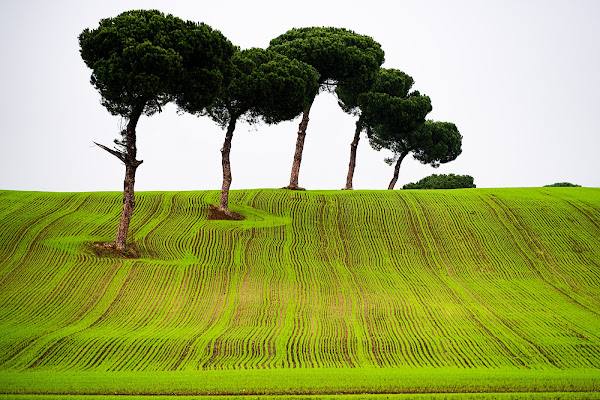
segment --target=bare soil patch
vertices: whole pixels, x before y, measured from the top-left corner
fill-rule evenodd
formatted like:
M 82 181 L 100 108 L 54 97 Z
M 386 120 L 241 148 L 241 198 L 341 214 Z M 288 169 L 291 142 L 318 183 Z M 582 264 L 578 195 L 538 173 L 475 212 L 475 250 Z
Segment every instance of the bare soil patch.
M 118 250 L 114 242 L 93 242 L 88 244 L 88 248 L 98 257 L 109 257 L 127 259 L 136 259 L 141 257 L 139 252 L 135 243 L 129 243 L 125 250 Z
M 240 221 L 245 219 L 243 216 L 237 213 L 230 210 L 226 212 L 213 205 L 209 205 L 208 216 L 208 220 L 223 220 Z

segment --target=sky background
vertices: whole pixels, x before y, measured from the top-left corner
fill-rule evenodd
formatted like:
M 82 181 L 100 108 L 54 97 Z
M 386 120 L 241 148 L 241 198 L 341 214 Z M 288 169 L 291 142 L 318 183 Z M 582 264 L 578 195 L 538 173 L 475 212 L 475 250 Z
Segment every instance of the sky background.
M 94 141 L 108 145 L 118 136 L 122 120 L 109 114 L 100 103 L 100 96 L 89 82 L 91 72 L 80 59 L 78 36 L 84 28 L 97 28 L 99 20 L 132 9 L 157 9 L 184 19 L 207 23 L 241 48 L 267 47 L 271 39 L 294 27 L 325 26 L 344 27 L 378 40 L 386 54 L 384 67 L 400 69 L 415 79 L 414 89 L 431 97 L 433 108 L 427 119 L 454 122 L 463 136 L 463 153 L 454 161 L 434 169 L 407 156 L 402 165 L 397 188 L 434 173 L 472 174 L 478 187 L 528 187 L 568 181 L 585 186 L 600 187 L 599 159 L 600 133 L 598 118 L 600 83 L 600 0 L 408 1 L 247 1 L 144 1 L 124 0 L 84 1 L 78 0 L 34 1 L 3 1 L 0 6 L 0 189 L 50 191 L 122 191 L 124 166 L 114 157 L 94 145 Z M 177 114 L 175 106 L 168 106 L 162 113 L 140 119 L 138 126 L 138 158 L 145 161 L 137 170 L 136 191 L 220 189 L 222 177 L 220 151 L 225 133 L 208 118 Z M 345 183 L 355 119 L 341 111 L 333 94 L 321 93 L 312 107 L 300 173 L 300 186 L 310 189 L 341 189 Z M 234 134 L 231 154 L 233 189 L 281 187 L 288 185 L 299 119 L 274 126 L 239 124 Z M 382 161 L 391 153 L 373 150 L 364 136 L 359 144 L 354 189 L 386 189 L 394 170 Z

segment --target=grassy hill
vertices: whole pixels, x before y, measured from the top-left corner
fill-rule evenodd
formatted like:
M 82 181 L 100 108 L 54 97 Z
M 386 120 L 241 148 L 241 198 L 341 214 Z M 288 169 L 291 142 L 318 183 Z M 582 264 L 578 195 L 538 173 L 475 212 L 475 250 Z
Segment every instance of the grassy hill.
M 322 191 L 246 190 L 231 192 L 232 209 L 246 216 L 244 221 L 208 221 L 208 205 L 218 203 L 218 192 L 140 192 L 130 232 L 142 257 L 127 260 L 94 253 L 92 242 L 113 240 L 122 200 L 121 193 L 49 193 L 0 191 L 0 393 L 127 394 L 225 394 L 440 393 L 471 392 L 482 393 L 533 392 L 546 399 L 544 392 L 585 392 L 587 399 L 600 393 L 600 188 L 532 188 L 524 189 L 475 189 L 440 191 Z M 560 398 L 576 398 L 582 393 L 570 393 Z

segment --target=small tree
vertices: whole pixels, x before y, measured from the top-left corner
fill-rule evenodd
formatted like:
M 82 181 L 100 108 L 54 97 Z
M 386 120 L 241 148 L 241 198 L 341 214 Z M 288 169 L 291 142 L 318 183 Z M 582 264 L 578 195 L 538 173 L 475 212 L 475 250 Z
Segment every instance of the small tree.
M 292 29 L 271 41 L 269 48 L 288 57 L 300 60 L 314 67 L 319 74 L 318 84 L 321 90 L 332 90 L 338 85 L 342 86 L 363 84 L 373 81 L 375 75 L 384 60 L 384 53 L 380 45 L 369 36 L 359 35 L 354 32 L 343 28 L 323 27 L 313 27 L 309 28 Z M 299 173 L 310 110 L 314 100 L 314 96 L 305 108 L 299 127 L 296 147 L 288 189 L 298 189 Z
M 379 125 L 387 119 L 392 118 L 397 118 L 389 123 L 395 123 L 396 134 L 408 133 L 424 122 L 427 114 L 431 111 L 431 102 L 427 96 L 422 96 L 417 92 L 410 92 L 415 81 L 410 76 L 401 71 L 394 69 L 380 69 L 374 82 L 369 88 L 364 85 L 349 85 L 336 87 L 336 93 L 338 97 L 338 103 L 345 112 L 359 117 L 356 126 L 354 138 L 351 144 L 350 160 L 345 190 L 353 190 L 353 178 L 356 162 L 357 148 L 362 131 L 372 132 L 374 126 Z M 392 109 L 395 114 L 388 117 L 387 115 Z
M 314 97 L 318 89 L 318 75 L 316 70 L 307 64 L 268 50 L 255 48 L 236 52 L 232 58 L 233 68 L 233 78 L 229 86 L 224 90 L 213 104 L 204 111 L 227 132 L 222 150 L 223 181 L 219 209 L 228 214 L 228 196 L 232 178 L 230 164 L 230 152 L 232 139 L 237 121 L 242 118 L 251 123 L 262 121 L 268 124 L 274 124 L 297 117 L 307 106 Z
M 454 123 L 444 122 L 427 121 L 409 134 L 393 135 L 396 131 L 385 125 L 378 126 L 369 140 L 371 144 L 376 150 L 383 148 L 391 150 L 395 155 L 391 158 L 385 159 L 388 164 L 396 163 L 393 177 L 387 189 L 392 190 L 397 182 L 401 163 L 409 153 L 413 153 L 413 158 L 424 164 L 429 164 L 436 169 L 440 164 L 455 160 L 461 152 L 462 137 Z
M 98 29 L 85 29 L 79 36 L 81 56 L 88 67 L 92 69 L 91 83 L 100 92 L 102 103 L 111 114 L 120 116 L 127 120 L 126 128 L 121 132 L 122 140 L 115 140 L 116 148 L 112 149 L 100 144 L 96 144 L 123 162 L 126 168 L 124 184 L 123 207 L 115 242 L 116 248 L 120 250 L 126 249 L 128 230 L 135 204 L 134 186 L 136 170 L 143 160 L 137 160 L 136 127 L 140 117 L 144 115 L 150 116 L 161 111 L 163 106 L 177 97 L 190 73 L 202 77 L 206 83 L 194 87 L 208 104 L 213 99 L 224 78 L 222 69 L 226 63 L 221 57 L 227 52 L 218 52 L 231 45 L 220 33 L 203 24 L 184 21 L 171 15 L 166 15 L 156 10 L 135 10 L 122 13 L 116 17 L 101 20 Z

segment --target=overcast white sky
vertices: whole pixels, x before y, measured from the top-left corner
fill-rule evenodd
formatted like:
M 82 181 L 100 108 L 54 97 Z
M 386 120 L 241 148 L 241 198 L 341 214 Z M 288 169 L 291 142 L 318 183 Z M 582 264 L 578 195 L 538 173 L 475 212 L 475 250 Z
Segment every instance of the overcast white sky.
M 472 174 L 478 187 L 509 187 L 540 186 L 565 180 L 585 186 L 600 187 L 599 159 L 600 131 L 598 120 L 600 84 L 600 0 L 406 1 L 346 1 L 306 0 L 294 2 L 260 0 L 208 1 L 63 0 L 47 1 L 3 1 L 0 6 L 0 139 L 0 190 L 85 191 L 122 190 L 124 168 L 115 157 L 94 146 L 93 141 L 110 145 L 119 132 L 120 119 L 112 116 L 100 105 L 100 97 L 89 82 L 90 72 L 80 58 L 77 36 L 85 28 L 96 28 L 100 19 L 131 9 L 155 8 L 185 19 L 208 23 L 241 48 L 266 47 L 271 39 L 294 27 L 319 26 L 344 27 L 369 36 L 380 42 L 387 56 L 383 67 L 401 69 L 416 79 L 414 88 L 431 97 L 433 106 L 429 119 L 454 122 L 463 135 L 463 153 L 457 160 L 434 169 L 408 157 L 403 163 L 397 188 L 433 173 Z M 163 113 L 141 119 L 138 128 L 138 158 L 144 160 L 137 173 L 136 190 L 185 190 L 220 189 L 221 181 L 220 150 L 225 133 L 207 118 L 176 114 L 176 107 L 168 107 Z M 312 109 L 300 175 L 300 185 L 308 189 L 338 189 L 344 186 L 355 119 L 341 112 L 332 94 L 320 93 Z M 299 119 L 274 126 L 238 126 L 232 142 L 232 189 L 282 187 L 288 184 Z M 394 171 L 382 161 L 389 153 L 373 151 L 364 137 L 359 146 L 354 188 L 359 189 L 385 189 Z

